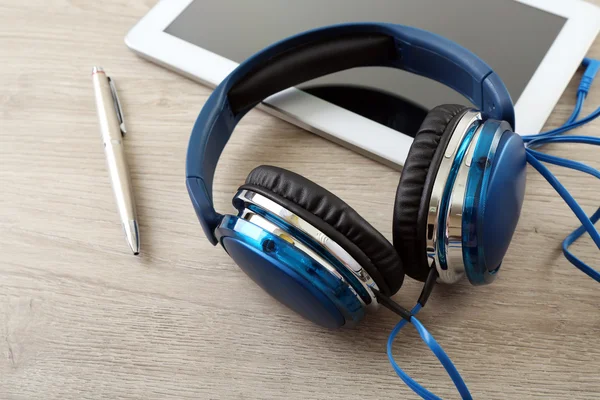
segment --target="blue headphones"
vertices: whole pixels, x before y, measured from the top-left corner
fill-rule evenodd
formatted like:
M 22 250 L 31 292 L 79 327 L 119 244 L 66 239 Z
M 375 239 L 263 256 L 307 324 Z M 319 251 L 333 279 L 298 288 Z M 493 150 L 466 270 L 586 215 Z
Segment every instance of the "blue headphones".
M 459 45 L 432 33 L 402 25 L 367 23 L 338 25 L 309 31 L 279 42 L 261 51 L 240 65 L 217 87 L 204 106 L 193 128 L 187 154 L 186 177 L 188 191 L 206 237 L 215 245 L 219 243 L 245 273 L 273 297 L 311 321 L 328 328 L 355 325 L 370 310 L 399 290 L 406 275 L 421 281 L 453 283 L 465 275 L 475 285 L 490 283 L 498 272 L 518 221 L 524 195 L 526 160 L 525 148 L 521 137 L 512 132 L 514 109 L 508 92 L 501 80 L 481 59 Z M 394 207 L 393 246 L 374 228 L 346 203 L 325 189 L 296 173 L 272 166 L 260 166 L 252 171 L 233 199 L 238 215 L 222 215 L 214 210 L 212 195 L 213 177 L 219 157 L 238 121 L 251 109 L 268 96 L 299 83 L 334 72 L 362 66 L 384 66 L 397 68 L 430 78 L 453 88 L 478 106 L 479 110 L 457 105 L 441 105 L 429 112 L 415 137 L 400 178 Z

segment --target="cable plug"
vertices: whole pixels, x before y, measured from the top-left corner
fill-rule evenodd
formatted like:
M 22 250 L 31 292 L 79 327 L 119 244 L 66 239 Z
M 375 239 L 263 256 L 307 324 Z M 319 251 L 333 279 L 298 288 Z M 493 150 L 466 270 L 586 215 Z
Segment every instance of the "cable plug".
M 589 91 L 593 81 L 596 75 L 600 70 L 600 60 L 585 57 L 583 61 L 582 65 L 586 67 L 586 71 L 584 73 L 579 86 L 578 92 L 582 92 L 585 96 Z

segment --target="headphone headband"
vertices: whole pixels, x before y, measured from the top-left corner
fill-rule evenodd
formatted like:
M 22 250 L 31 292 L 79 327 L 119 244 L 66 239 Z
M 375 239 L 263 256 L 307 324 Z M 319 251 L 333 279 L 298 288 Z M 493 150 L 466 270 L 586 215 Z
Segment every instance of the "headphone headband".
M 506 121 L 514 127 L 514 108 L 506 87 L 489 66 L 474 54 L 456 43 L 435 34 L 414 28 L 395 24 L 362 23 L 337 25 L 309 31 L 286 39 L 264 49 L 241 64 L 214 90 L 197 119 L 190 138 L 186 164 L 186 179 L 188 190 L 198 217 L 206 236 L 214 244 L 218 244 L 214 232 L 222 217 L 213 207 L 212 186 L 214 174 L 219 157 L 239 120 L 263 99 L 284 89 L 314 78 L 350 68 L 365 66 L 384 66 L 397 68 L 438 81 L 452 88 L 466 97 L 482 111 L 486 117 Z

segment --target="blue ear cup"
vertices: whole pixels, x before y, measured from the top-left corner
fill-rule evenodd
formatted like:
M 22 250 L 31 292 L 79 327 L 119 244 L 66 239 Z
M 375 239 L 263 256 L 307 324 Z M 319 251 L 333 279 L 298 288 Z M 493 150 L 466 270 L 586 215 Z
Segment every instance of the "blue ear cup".
M 336 275 L 335 270 L 326 267 L 299 249 L 297 239 L 284 234 L 271 232 L 241 217 L 226 215 L 216 233 L 219 241 L 227 252 L 242 270 L 263 289 L 280 302 L 307 319 L 321 326 L 332 329 L 344 326 L 352 326 L 362 319 L 366 307 L 348 282 Z
M 470 110 L 463 115 L 452 133 L 447 146 L 442 149 L 444 155 L 437 172 L 428 206 L 428 229 L 427 244 L 428 256 L 437 269 L 440 282 L 453 283 L 466 274 L 470 282 L 475 285 L 492 282 L 496 276 L 516 228 L 524 196 L 525 182 L 525 151 L 522 139 L 512 131 L 505 121 L 483 120 L 479 112 Z
M 438 282 L 454 283 L 466 275 L 472 284 L 490 283 L 495 278 L 509 245 L 519 217 L 525 189 L 525 150 L 520 136 L 513 133 L 508 123 L 492 120 L 484 120 L 480 112 L 455 105 L 445 105 L 434 108 L 423 122 L 406 162 L 398 189 L 395 209 L 394 244 L 403 259 L 408 274 L 417 279 L 424 281 L 431 265 L 438 270 Z
M 483 120 L 481 114 L 475 111 L 469 111 L 461 117 L 444 151 L 444 157 L 437 172 L 428 207 L 428 255 L 437 268 L 440 281 L 451 284 L 466 274 L 470 282 L 475 285 L 489 283 L 494 280 L 507 250 L 518 221 L 524 196 L 525 182 L 525 150 L 521 138 L 512 132 L 505 121 Z
M 506 122 L 488 120 L 479 128 L 480 132 L 475 144 L 471 146 L 472 152 L 468 154 L 464 162 L 469 168 L 462 214 L 462 254 L 467 277 L 472 284 L 485 284 L 493 281 L 507 251 L 518 222 L 524 198 L 526 179 L 526 154 L 523 141 L 520 136 L 514 133 Z
M 244 272 L 268 293 L 285 305 L 316 324 L 329 328 L 355 325 L 363 316 L 366 310 L 376 309 L 378 305 L 374 290 L 389 292 L 389 286 L 380 272 L 385 271 L 385 277 L 392 280 L 398 273 L 403 277 L 400 261 L 391 245 L 383 238 L 383 249 L 379 248 L 371 235 L 381 235 L 360 218 L 357 213 L 338 198 L 317 185 L 294 173 L 276 167 L 262 166 L 251 172 L 246 184 L 241 187 L 232 202 L 238 211 L 238 216 L 225 216 L 217 230 L 217 238 L 227 252 Z M 369 268 L 358 262 L 351 253 L 381 257 L 373 260 L 367 257 Z M 330 215 L 320 214 L 321 205 L 326 206 L 321 209 L 330 212 L 337 209 L 338 214 Z M 360 248 L 352 243 L 365 244 L 360 240 L 366 240 L 370 248 Z M 401 280 L 392 286 L 395 290 L 402 284 Z M 384 270 L 393 266 L 398 269 L 393 272 Z M 336 230 L 345 232 L 343 236 L 335 235 Z M 299 207 L 293 207 L 289 199 L 293 199 Z M 335 223 L 346 220 L 344 226 Z M 335 225 L 328 228 L 329 222 Z M 371 262 L 376 261 L 377 268 Z M 349 231 L 342 231 L 347 226 Z

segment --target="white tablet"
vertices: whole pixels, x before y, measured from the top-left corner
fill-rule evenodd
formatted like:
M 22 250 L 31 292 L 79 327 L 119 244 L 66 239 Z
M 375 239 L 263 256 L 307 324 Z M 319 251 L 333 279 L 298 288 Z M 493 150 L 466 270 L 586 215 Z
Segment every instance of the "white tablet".
M 600 30 L 600 8 L 580 0 L 457 0 L 452 2 L 445 0 L 285 0 L 240 1 L 236 0 L 165 0 L 160 2 L 130 30 L 125 43 L 140 55 L 212 87 L 216 86 L 242 61 L 264 47 L 285 37 L 316 27 L 338 23 L 358 21 L 373 21 L 405 24 L 431 31 L 451 39 L 474 52 L 493 68 L 506 84 L 516 106 L 516 131 L 522 134 L 538 133 Z M 443 85 L 403 71 L 377 67 L 368 67 L 339 72 L 278 93 L 265 100 L 261 108 L 290 122 L 396 168 L 402 167 L 412 141 L 411 132 L 399 132 L 308 92 L 310 88 L 326 85 L 346 85 L 368 88 L 410 100 L 428 109 L 443 103 L 468 103 L 466 99 Z

